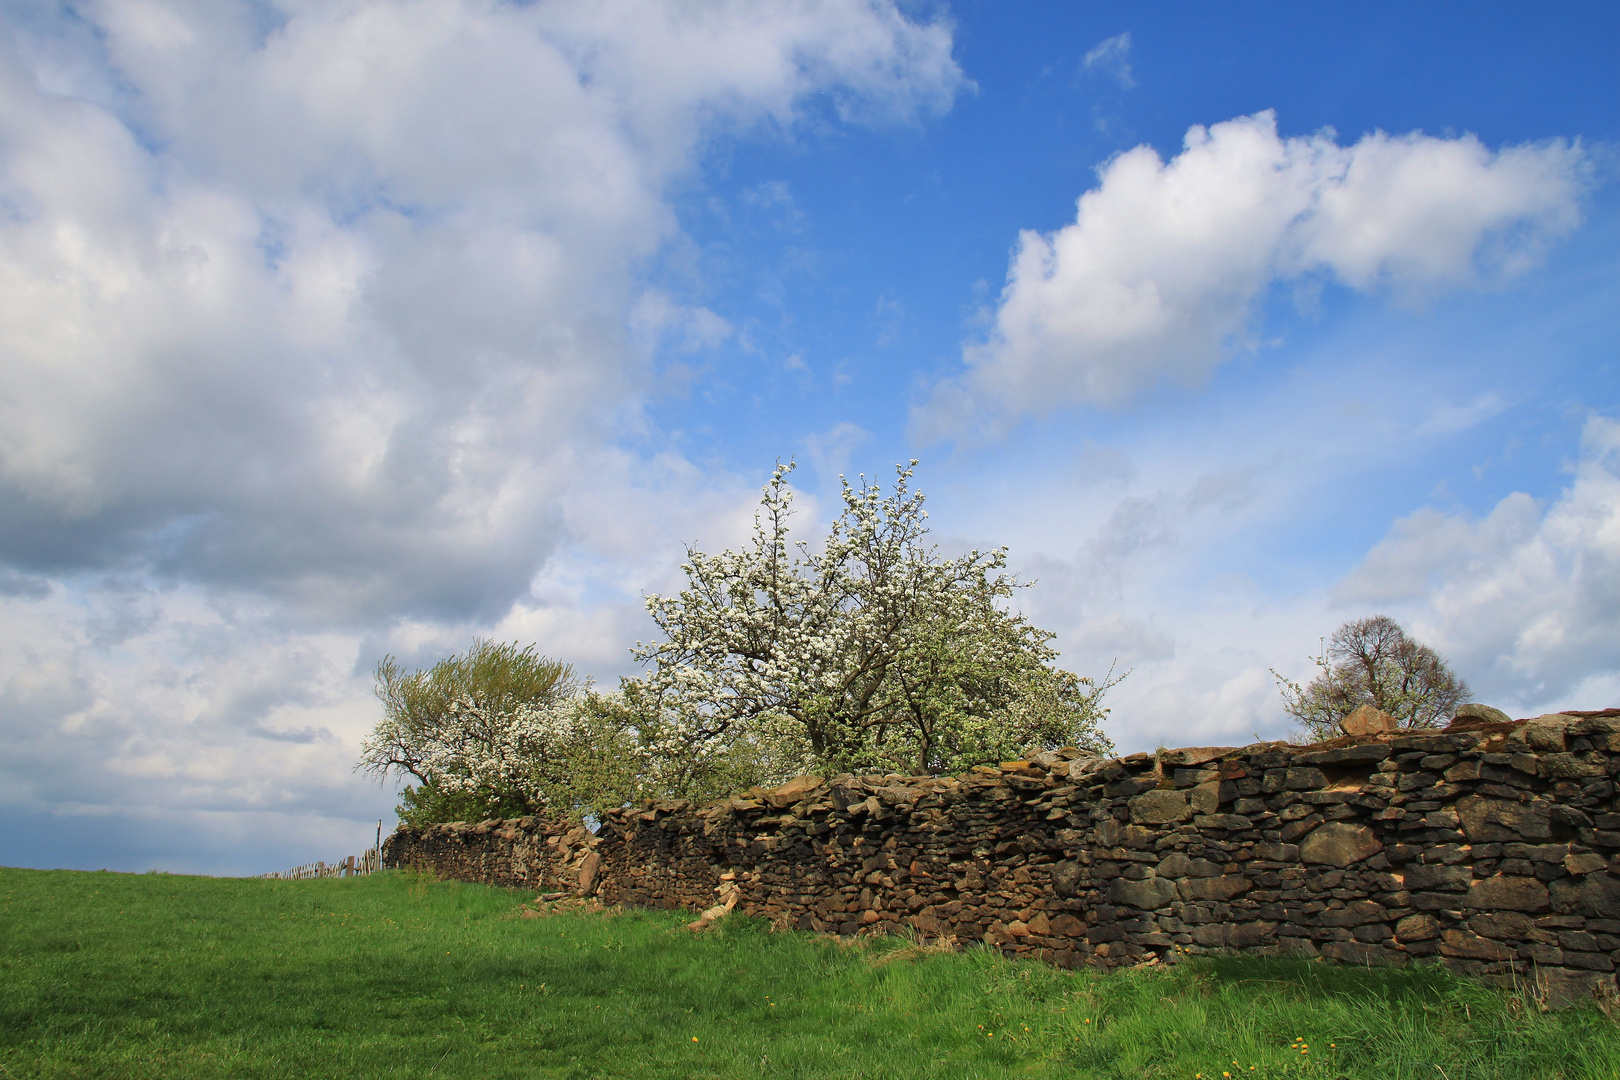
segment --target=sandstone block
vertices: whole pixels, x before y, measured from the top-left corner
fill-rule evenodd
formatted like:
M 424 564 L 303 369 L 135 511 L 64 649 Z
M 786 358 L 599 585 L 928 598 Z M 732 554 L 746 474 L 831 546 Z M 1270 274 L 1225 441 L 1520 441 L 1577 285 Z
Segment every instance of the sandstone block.
M 1363 736 L 1395 731 L 1400 727 L 1396 718 L 1370 705 L 1362 705 L 1340 722 L 1340 727 L 1344 734 L 1351 736 Z
M 1069 913 L 1063 913 L 1050 920 L 1050 934 L 1056 936 L 1080 937 L 1086 933 L 1086 925 L 1082 920 Z
M 784 808 L 800 801 L 824 785 L 820 777 L 802 775 L 790 780 L 766 794 L 766 801 L 775 808 Z
M 1543 912 L 1550 909 L 1551 903 L 1547 886 L 1534 878 L 1497 874 L 1492 877 L 1473 882 L 1466 895 L 1465 906 L 1486 910 L 1512 910 L 1528 912 Z
M 601 857 L 596 851 L 590 851 L 580 865 L 577 881 L 580 891 L 587 894 L 591 893 L 596 889 L 598 874 L 601 864 Z
M 1182 792 L 1173 790 L 1152 790 L 1130 798 L 1129 807 L 1132 822 L 1138 824 L 1163 824 L 1183 821 L 1193 816 L 1193 811 L 1186 797 Z
M 1308 834 L 1300 845 L 1300 856 L 1303 862 L 1345 867 L 1360 861 L 1382 850 L 1383 846 L 1370 827 L 1343 822 L 1331 822 L 1320 826 Z

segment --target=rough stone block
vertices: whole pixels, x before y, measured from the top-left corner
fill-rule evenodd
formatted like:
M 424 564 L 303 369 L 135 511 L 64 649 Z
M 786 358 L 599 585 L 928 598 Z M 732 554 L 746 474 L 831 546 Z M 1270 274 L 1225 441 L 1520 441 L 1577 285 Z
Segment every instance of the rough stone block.
M 1300 856 L 1303 862 L 1343 867 L 1354 864 L 1382 850 L 1383 845 L 1370 827 L 1343 822 L 1332 822 L 1320 826 L 1308 834 L 1300 844 Z
M 1556 913 L 1582 915 L 1600 919 L 1620 919 L 1620 882 L 1606 873 L 1594 873 L 1577 880 L 1563 879 L 1550 883 L 1551 907 Z
M 1220 794 L 1222 785 L 1218 781 L 1202 783 L 1192 788 L 1188 793 L 1188 802 L 1195 814 L 1213 814 L 1218 810 L 1221 800 Z
M 1228 900 L 1252 889 L 1253 882 L 1239 873 L 1218 877 L 1186 879 L 1180 882 L 1179 891 L 1181 898 L 1188 901 Z
M 1396 731 L 1400 727 L 1397 719 L 1371 705 L 1362 705 L 1339 723 L 1340 728 L 1347 736 L 1363 736 Z
M 1474 881 L 1468 891 L 1464 903 L 1468 907 L 1484 910 L 1512 910 L 1528 912 L 1543 912 L 1551 909 L 1551 900 L 1547 886 L 1534 878 L 1498 874 L 1489 878 Z
M 1403 875 L 1405 888 L 1413 890 L 1461 891 L 1467 889 L 1472 880 L 1472 870 L 1468 865 L 1408 864 Z
M 1157 871 L 1158 876 L 1167 878 L 1202 877 L 1220 876 L 1224 871 L 1221 865 L 1202 858 L 1191 858 L 1180 852 L 1173 852 L 1160 861 Z
M 1185 794 L 1179 791 L 1166 789 L 1149 791 L 1131 798 L 1129 804 L 1132 823 L 1152 825 L 1180 822 L 1192 817 L 1193 813 Z
M 1517 951 L 1498 942 L 1478 936 L 1470 931 L 1449 928 L 1441 933 L 1439 949 L 1444 956 L 1489 961 L 1502 961 L 1516 959 Z
M 1513 802 L 1474 795 L 1464 797 L 1457 802 L 1456 808 L 1464 834 L 1474 843 L 1497 841 L 1545 841 L 1552 837 L 1550 806 L 1545 802 Z
M 1364 745 L 1336 748 L 1330 750 L 1304 753 L 1296 756 L 1295 761 L 1298 765 L 1309 766 L 1341 766 L 1357 764 L 1375 764 L 1390 757 L 1390 747 L 1384 743 L 1369 743 Z
M 1499 911 L 1486 914 L 1477 915 L 1470 919 L 1468 925 L 1475 932 L 1483 936 L 1495 939 L 1526 940 L 1533 931 L 1534 925 L 1527 915 L 1516 911 Z
M 1178 895 L 1176 884 L 1160 877 L 1140 881 L 1116 880 L 1110 887 L 1108 897 L 1110 902 L 1128 905 L 1135 908 L 1149 910 L 1165 906 L 1176 899 Z
M 1403 942 L 1412 942 L 1423 941 L 1435 938 L 1439 935 L 1441 928 L 1439 921 L 1434 916 L 1419 913 L 1407 916 L 1398 921 L 1395 928 L 1396 937 Z

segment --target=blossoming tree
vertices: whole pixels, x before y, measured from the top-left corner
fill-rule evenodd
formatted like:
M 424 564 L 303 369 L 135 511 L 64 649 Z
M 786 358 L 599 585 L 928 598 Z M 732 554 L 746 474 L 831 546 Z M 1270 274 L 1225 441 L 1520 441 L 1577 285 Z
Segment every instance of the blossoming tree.
M 677 596 L 650 596 L 647 607 L 666 640 L 635 648 L 637 658 L 651 665 L 644 695 L 662 709 L 665 751 L 697 758 L 751 746 L 765 771 L 785 776 L 800 770 L 948 772 L 1042 748 L 1070 745 L 1100 753 L 1113 749 L 1100 727 L 1103 695 L 1117 678 L 1095 682 L 1056 668 L 1051 635 L 1005 607 L 1020 584 L 1006 573 L 1006 548 L 946 559 L 926 543 L 925 497 L 909 488 L 916 462 L 898 469 L 893 493 L 875 485 L 842 483 L 842 510 L 819 550 L 790 538 L 793 492 L 786 481 L 793 465 L 779 465 L 766 486 L 749 548 L 712 555 L 689 549 L 686 587 Z

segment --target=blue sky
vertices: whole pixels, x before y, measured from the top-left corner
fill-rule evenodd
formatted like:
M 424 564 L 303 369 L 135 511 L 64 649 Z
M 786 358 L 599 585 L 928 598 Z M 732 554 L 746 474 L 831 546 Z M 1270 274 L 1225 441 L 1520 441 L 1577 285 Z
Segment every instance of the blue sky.
M 426 664 L 484 635 L 531 642 L 606 682 L 633 671 L 627 648 L 653 631 L 640 597 L 675 587 L 683 548 L 738 543 L 775 459 L 796 458 L 807 526 L 827 507 L 840 472 L 880 474 L 915 456 L 941 548 L 1005 544 L 1031 588 L 1021 602 L 1080 673 L 1126 668 L 1109 727 L 1121 747 L 1243 742 L 1288 731 L 1268 668 L 1303 677 L 1318 639 L 1344 619 L 1386 611 L 1450 657 L 1480 699 L 1523 715 L 1620 699 L 1620 186 L 1620 18 L 1609 5 L 1361 5 L 1352 14 L 1296 5 L 893 4 L 879 0 L 693 5 L 354 0 L 349 4 L 107 1 L 0 5 L 0 864 L 247 873 L 357 851 L 395 798 L 350 770 L 377 712 L 369 673 L 383 653 Z

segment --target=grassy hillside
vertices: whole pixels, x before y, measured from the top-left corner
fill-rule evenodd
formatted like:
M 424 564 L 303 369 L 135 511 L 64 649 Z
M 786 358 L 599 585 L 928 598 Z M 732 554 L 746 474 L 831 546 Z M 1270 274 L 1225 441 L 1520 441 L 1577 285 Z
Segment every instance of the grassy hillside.
M 1468 1080 L 1620 1076 L 1620 1027 L 1593 1007 L 1547 1016 L 1509 996 L 1426 971 L 1358 971 L 1305 962 L 1224 960 L 1100 977 L 1008 962 L 987 953 L 895 955 L 895 941 L 856 949 L 798 934 L 776 935 L 735 916 L 699 937 L 683 929 L 687 916 L 645 912 L 514 918 L 527 894 L 392 874 L 354 880 L 276 881 L 0 869 L 0 1077 L 470 1077 L 800 1078 L 819 1077 L 1330 1077 Z

